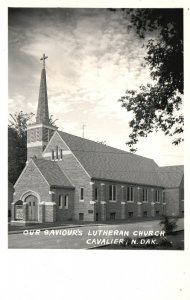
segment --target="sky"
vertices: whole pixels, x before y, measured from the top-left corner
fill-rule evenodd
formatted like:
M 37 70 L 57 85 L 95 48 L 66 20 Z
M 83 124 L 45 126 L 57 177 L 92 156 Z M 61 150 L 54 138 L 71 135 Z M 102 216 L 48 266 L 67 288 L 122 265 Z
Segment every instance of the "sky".
M 137 89 L 140 85 L 150 82 L 149 69 L 141 66 L 144 61 L 145 51 L 143 44 L 133 29 L 129 30 L 129 20 L 124 16 L 122 11 L 113 12 L 106 9 L 64 8 L 22 8 L 9 9 L 9 60 L 8 64 L 9 82 L 9 113 L 15 113 L 21 110 L 29 113 L 33 111 L 36 115 L 42 64 L 40 60 L 44 52 L 48 57 L 46 64 L 49 110 L 54 119 L 58 119 L 56 123 L 59 129 L 82 137 L 84 128 L 84 137 L 96 141 L 106 141 L 107 145 L 128 151 L 126 144 L 130 133 L 129 122 L 133 115 L 122 107 L 118 99 L 125 94 L 126 89 Z M 141 138 L 137 145 L 138 149 L 137 154 L 154 159 L 159 166 L 167 165 L 183 164 L 183 144 L 176 146 L 172 145 L 172 138 L 166 137 L 161 131 L 150 135 L 146 138 Z

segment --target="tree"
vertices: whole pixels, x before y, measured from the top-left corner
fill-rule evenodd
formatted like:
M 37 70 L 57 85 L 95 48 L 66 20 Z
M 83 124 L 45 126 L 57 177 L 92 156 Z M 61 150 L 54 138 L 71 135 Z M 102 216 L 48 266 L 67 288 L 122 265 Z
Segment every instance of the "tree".
M 49 124 L 53 126 L 58 127 L 56 125 L 56 121 L 58 121 L 58 119 L 55 119 L 54 121 L 54 117 L 52 113 L 49 118 Z
M 135 29 L 137 34 L 144 42 L 143 47 L 146 47 L 145 66 L 149 66 L 152 82 L 145 85 L 141 85 L 138 90 L 127 90 L 124 95 L 119 100 L 128 111 L 132 111 L 134 116 L 129 124 L 132 130 L 129 136 L 130 140 L 126 143 L 133 153 L 137 150 L 134 146 L 138 141 L 139 137 L 147 137 L 147 135 L 155 130 L 161 129 L 165 135 L 174 136 L 172 143 L 176 145 L 183 141 L 182 132 L 183 134 L 184 119 L 183 115 L 180 111 L 182 105 L 183 85 L 183 9 L 123 9 L 124 13 L 130 18 L 131 24 L 128 28 L 130 30 Z M 153 33 L 155 37 L 153 38 Z
M 8 178 L 10 182 L 14 184 L 18 178 L 24 167 L 27 159 L 27 127 L 31 122 L 33 123 L 35 114 L 31 113 L 25 113 L 22 111 L 19 112 L 14 114 L 10 114 L 10 116 L 8 128 Z M 57 120 L 53 120 L 53 115 L 51 115 L 50 118 L 50 124 L 54 126 Z
M 10 114 L 10 116 L 8 128 L 8 177 L 10 182 L 14 184 L 22 171 L 25 165 L 27 158 L 27 134 L 26 132 L 27 126 L 34 116 L 34 114 L 32 113 L 23 113 L 23 111 L 18 112 L 20 113 Z

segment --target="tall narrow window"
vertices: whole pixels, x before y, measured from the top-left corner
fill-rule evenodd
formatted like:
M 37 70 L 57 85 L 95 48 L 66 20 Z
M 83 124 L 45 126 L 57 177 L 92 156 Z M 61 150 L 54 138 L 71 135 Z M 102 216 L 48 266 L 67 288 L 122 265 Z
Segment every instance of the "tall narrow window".
M 94 197 L 95 195 L 95 201 L 99 200 L 98 199 L 98 189 L 99 188 L 95 187 L 95 192 L 94 190 L 95 194 Z
M 64 205 L 65 209 L 68 209 L 68 203 L 69 199 L 68 195 L 65 195 L 64 201 Z
M 63 206 L 63 195 L 59 195 L 59 204 L 58 202 L 59 205 L 60 210 Z
M 158 204 L 160 202 L 159 195 L 159 190 L 156 190 L 155 193 L 155 200 Z
M 132 186 L 130 189 L 131 198 L 130 196 L 130 201 L 133 202 L 134 200 L 134 190 Z
M 84 200 L 84 188 L 81 188 L 80 191 L 80 200 Z
M 125 200 L 125 187 L 123 186 L 121 186 L 121 202 L 124 202 Z
M 166 201 L 165 192 L 164 190 L 162 196 L 163 194 L 162 198 L 163 196 L 162 200 L 165 205 Z
M 127 187 L 127 201 L 130 201 L 130 189 L 131 188 Z
M 63 157 L 63 152 L 61 148 L 60 150 L 60 159 L 64 158 Z
M 54 150 L 52 150 L 52 160 L 54 160 Z
M 58 146 L 56 146 L 56 158 L 58 161 Z
M 116 201 L 116 186 L 114 184 L 113 189 L 113 201 Z
M 147 189 L 143 189 L 143 202 L 148 202 L 148 190 Z
M 112 185 L 109 185 L 109 200 L 112 200 Z
M 127 201 L 129 202 L 133 202 L 134 200 L 134 188 L 132 187 L 127 187 Z
M 110 185 L 109 188 L 109 200 L 112 201 L 116 201 L 117 199 L 117 187 L 114 185 Z

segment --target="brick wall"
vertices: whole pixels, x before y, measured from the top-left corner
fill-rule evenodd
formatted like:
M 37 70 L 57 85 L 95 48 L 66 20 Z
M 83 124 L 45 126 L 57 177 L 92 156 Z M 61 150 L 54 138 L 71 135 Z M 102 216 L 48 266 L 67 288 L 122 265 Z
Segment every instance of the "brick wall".
M 166 209 L 166 214 L 169 216 L 179 216 L 179 198 L 180 194 L 179 192 L 179 188 L 170 188 L 165 189 Z
M 179 187 L 175 188 L 168 188 L 165 190 L 166 206 L 166 214 L 169 216 L 174 216 L 183 217 L 184 215 L 184 176 Z
M 71 220 L 73 219 L 74 205 L 74 192 L 76 191 L 69 189 L 56 189 L 55 193 L 56 211 L 56 220 L 58 221 Z M 63 200 L 62 207 L 59 207 L 59 196 L 61 195 L 63 196 Z M 68 208 L 65 208 L 64 202 L 65 198 L 65 196 L 68 196 Z
M 62 161 L 59 156 L 58 163 L 60 167 L 70 180 L 75 188 L 74 197 L 74 203 L 73 207 L 74 207 L 72 218 L 79 221 L 79 214 L 82 213 L 84 214 L 84 221 L 94 221 L 94 205 L 89 202 L 92 201 L 92 187 L 90 183 L 90 178 L 89 176 L 81 165 L 72 153 L 68 147 L 58 134 L 57 132 L 52 138 L 51 142 L 45 150 L 43 155 L 45 159 L 51 159 L 51 154 L 52 150 L 56 151 L 56 145 L 58 148 L 58 152 L 60 156 L 60 149 L 64 150 L 63 151 L 63 156 Z M 84 187 L 84 200 L 80 202 L 80 189 Z M 92 211 L 93 209 L 93 213 L 91 213 Z
M 14 200 L 13 201 L 15 202 L 20 199 L 21 199 L 22 194 L 23 194 L 28 191 L 34 191 L 39 194 L 41 203 L 43 201 L 51 201 L 51 196 L 49 193 L 49 186 L 37 168 L 32 160 L 28 163 L 28 164 L 26 168 L 17 182 L 15 188 Z
M 73 218 L 77 220 L 79 219 L 79 214 L 82 213 L 84 214 L 84 220 L 87 221 L 94 221 L 94 214 L 88 212 L 95 209 L 91 203 L 92 199 L 92 186 L 90 183 L 90 178 L 80 164 L 72 154 L 70 154 L 68 155 L 63 156 L 63 160 L 58 163 L 60 167 L 65 173 L 68 177 L 75 188 L 74 201 L 74 213 Z M 80 200 L 80 196 L 81 188 L 85 189 L 84 190 L 84 200 Z
M 46 148 L 43 154 L 43 156 L 44 158 L 51 159 L 51 154 L 52 150 L 55 150 L 57 145 L 59 149 L 65 150 L 69 150 L 68 146 L 66 145 L 60 137 L 58 133 L 56 132 L 52 138 L 50 143 L 49 144 Z
M 162 204 L 163 198 L 162 189 L 154 187 L 154 191 L 152 191 L 152 187 L 145 187 L 148 191 L 148 203 L 143 202 L 143 187 L 133 186 L 134 190 L 134 202 L 127 202 L 127 187 L 131 185 L 121 183 L 117 183 L 113 182 L 95 180 L 93 187 L 93 199 L 95 202 L 95 188 L 99 189 L 98 190 L 98 199 L 95 206 L 95 211 L 98 215 L 98 217 L 101 221 L 102 205 L 105 205 L 106 215 L 106 219 L 110 221 L 111 213 L 115 213 L 115 219 L 121 219 L 125 218 L 126 219 L 130 218 L 129 213 L 133 212 L 133 217 L 143 217 L 145 211 L 147 213 L 147 217 L 153 217 L 153 211 L 152 213 L 153 208 L 152 203 L 153 198 L 155 202 L 155 194 L 154 196 L 155 189 L 159 190 L 160 196 L 160 202 L 154 204 L 154 210 L 158 212 L 161 217 L 163 210 L 163 202 Z M 109 196 L 109 185 L 116 185 L 117 189 L 117 202 L 110 201 Z M 101 203 L 101 201 L 106 202 L 106 204 Z M 137 204 L 140 202 L 142 204 Z M 126 202 L 124 203 L 121 202 Z
M 28 147 L 27 150 L 27 159 L 29 162 L 30 158 L 31 158 L 35 156 L 38 158 L 42 158 L 43 146 L 36 146 L 34 147 Z

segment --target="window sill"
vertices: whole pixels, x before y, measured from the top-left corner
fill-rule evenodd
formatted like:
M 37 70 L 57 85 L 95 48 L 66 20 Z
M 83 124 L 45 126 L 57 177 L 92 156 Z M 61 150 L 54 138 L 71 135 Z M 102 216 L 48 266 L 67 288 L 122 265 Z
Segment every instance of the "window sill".
M 116 200 L 109 200 L 110 203 L 116 203 L 118 201 Z
M 134 203 L 134 201 L 127 201 L 127 203 Z
M 84 202 L 84 198 L 83 200 L 81 199 L 80 198 L 79 202 Z

